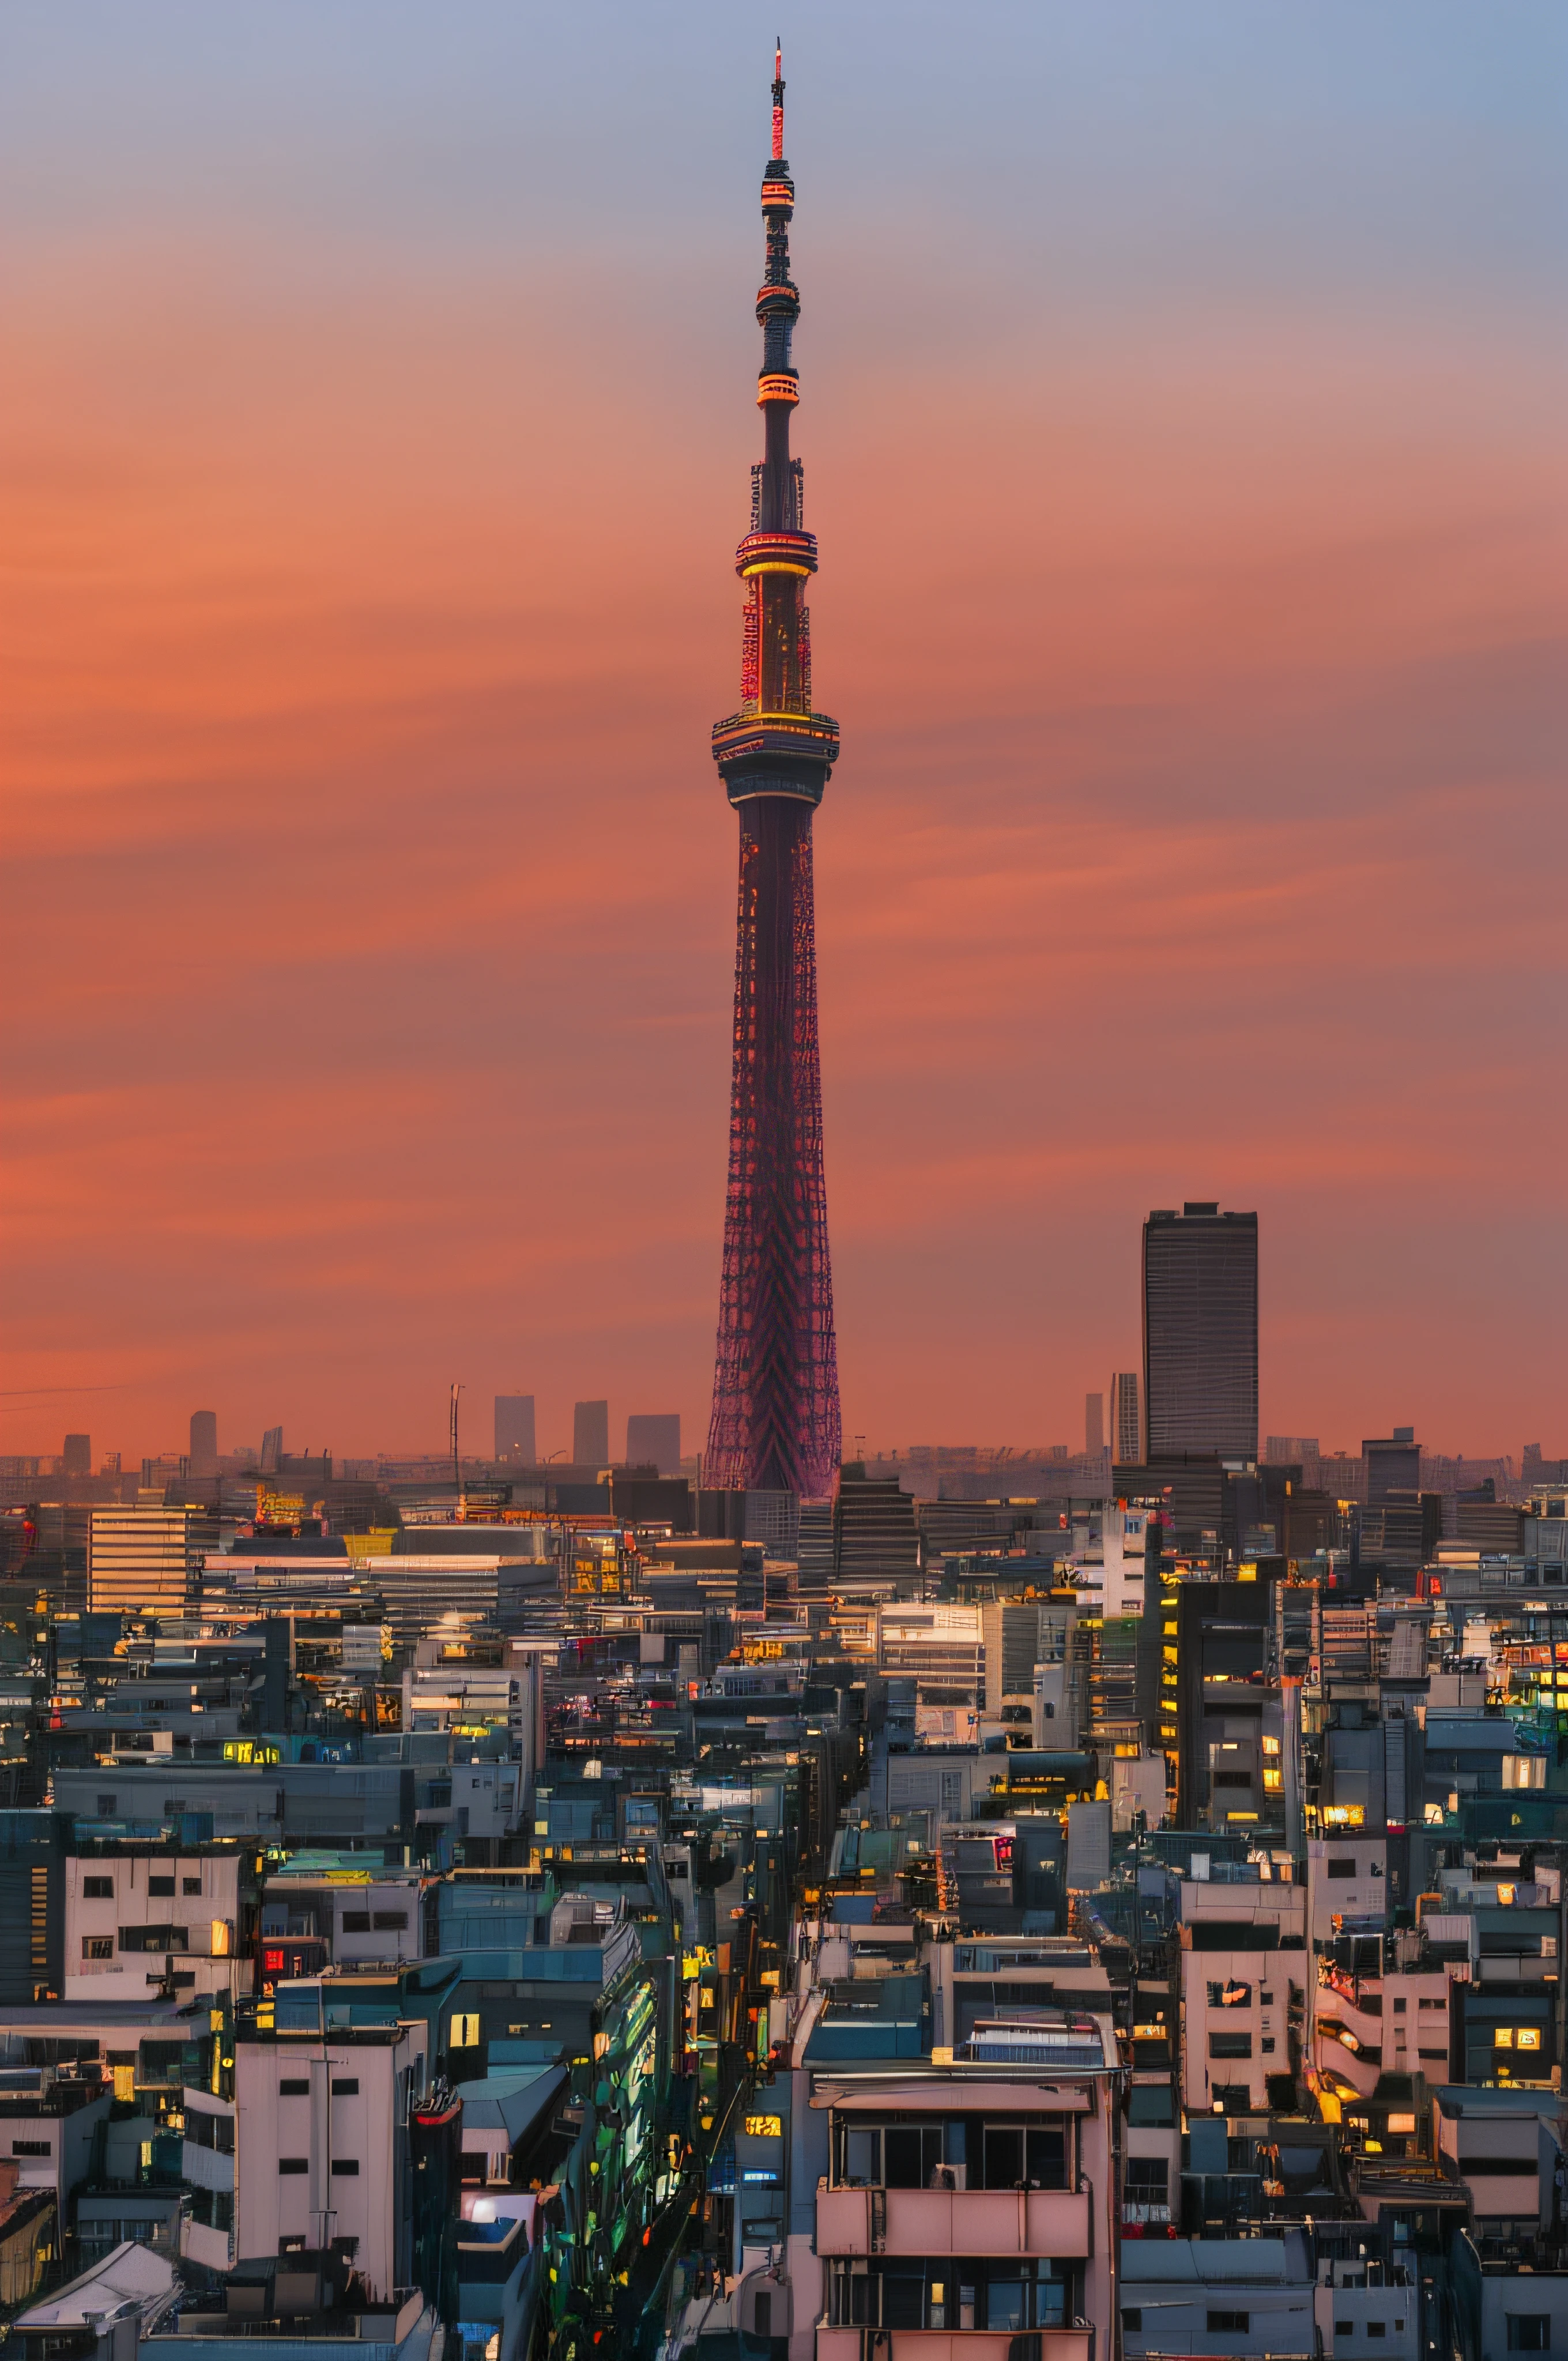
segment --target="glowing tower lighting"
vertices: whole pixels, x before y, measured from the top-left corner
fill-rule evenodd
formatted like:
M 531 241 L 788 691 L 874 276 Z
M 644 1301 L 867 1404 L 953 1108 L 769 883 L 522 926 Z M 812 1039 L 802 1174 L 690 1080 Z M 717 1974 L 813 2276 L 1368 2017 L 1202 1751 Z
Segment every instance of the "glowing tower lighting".
M 775 55 L 772 154 L 761 187 L 767 258 L 755 309 L 764 341 L 757 398 L 765 423 L 765 457 L 752 471 L 752 528 L 737 550 L 737 570 L 745 585 L 740 710 L 714 726 L 713 754 L 740 821 L 740 873 L 729 1159 L 715 1384 L 705 1475 L 711 1485 L 820 1496 L 829 1488 L 841 1450 L 841 1428 L 824 1176 L 814 927 L 812 818 L 840 748 L 837 723 L 812 709 L 806 582 L 817 568 L 816 538 L 803 528 L 801 462 L 789 456 L 789 417 L 799 392 L 790 351 L 800 296 L 789 275 L 788 228 L 795 195 L 784 154 L 782 53 Z

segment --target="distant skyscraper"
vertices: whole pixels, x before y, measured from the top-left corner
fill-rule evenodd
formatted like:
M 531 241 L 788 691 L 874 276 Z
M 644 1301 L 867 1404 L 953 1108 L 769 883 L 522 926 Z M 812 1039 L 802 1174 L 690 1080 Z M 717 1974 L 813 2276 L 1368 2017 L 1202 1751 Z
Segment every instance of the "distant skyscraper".
M 580 1401 L 575 1405 L 573 1461 L 576 1465 L 603 1467 L 609 1465 L 609 1422 L 608 1400 Z
M 1420 1489 L 1420 1448 L 1410 1427 L 1394 1428 L 1391 1437 L 1364 1439 L 1362 1448 L 1366 1472 L 1366 1499 L 1369 1504 L 1386 1500 L 1392 1493 L 1417 1494 Z
M 62 1473 L 68 1477 L 92 1476 L 91 1436 L 85 1433 L 71 1433 L 64 1437 L 62 1459 Z
M 1127 1465 L 1139 1465 L 1143 1458 L 1143 1437 L 1140 1412 L 1140 1383 L 1136 1372 L 1117 1372 L 1113 1377 L 1110 1398 L 1111 1444 L 1114 1462 Z
M 282 1455 L 282 1429 L 280 1425 L 264 1432 L 261 1449 L 260 1474 L 277 1474 Z
M 190 1423 L 189 1475 L 192 1482 L 207 1482 L 216 1478 L 218 1471 L 217 1420 L 215 1411 L 198 1411 L 192 1414 Z
M 1092 1458 L 1102 1454 L 1104 1439 L 1104 1398 L 1100 1392 L 1091 1392 L 1085 1396 L 1085 1454 Z
M 510 1459 L 526 1466 L 537 1465 L 535 1413 L 535 1398 L 532 1395 L 497 1395 L 494 1401 L 494 1455 L 497 1460 Z
M 1317 1460 L 1320 1455 L 1319 1439 L 1314 1437 L 1269 1435 L 1265 1441 L 1265 1460 L 1268 1465 L 1281 1466 L 1300 1465 Z
M 1153 1211 L 1144 1225 L 1144 1367 L 1148 1460 L 1189 1454 L 1255 1460 L 1257 1447 L 1258 1392 L 1258 1229 L 1256 1213 L 1221 1213 L 1217 1202 L 1188 1202 L 1179 1215 L 1173 1211 Z
M 662 1475 L 677 1475 L 680 1469 L 681 1444 L 679 1413 L 633 1414 L 628 1418 L 626 1457 L 629 1465 L 654 1464 Z

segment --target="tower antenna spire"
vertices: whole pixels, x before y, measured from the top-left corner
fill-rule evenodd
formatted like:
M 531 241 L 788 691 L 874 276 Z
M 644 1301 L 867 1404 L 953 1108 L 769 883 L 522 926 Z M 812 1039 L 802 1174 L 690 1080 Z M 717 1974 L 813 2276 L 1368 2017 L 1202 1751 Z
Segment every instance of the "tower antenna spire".
M 772 152 L 761 182 L 765 258 L 755 309 L 763 341 L 756 399 L 763 415 L 763 456 L 752 471 L 752 523 L 735 557 L 745 589 L 740 709 L 714 726 L 713 754 L 740 826 L 740 865 L 729 1179 L 712 1411 L 704 1473 L 709 1485 L 821 1499 L 831 1491 L 841 1454 L 841 1422 L 825 1188 L 814 928 L 812 822 L 839 750 L 838 724 L 813 706 L 807 587 L 817 565 L 816 538 L 803 526 L 801 463 L 790 455 L 790 422 L 800 394 L 791 345 L 801 300 L 791 275 L 788 232 L 796 192 L 784 158 L 782 40 L 775 47 Z

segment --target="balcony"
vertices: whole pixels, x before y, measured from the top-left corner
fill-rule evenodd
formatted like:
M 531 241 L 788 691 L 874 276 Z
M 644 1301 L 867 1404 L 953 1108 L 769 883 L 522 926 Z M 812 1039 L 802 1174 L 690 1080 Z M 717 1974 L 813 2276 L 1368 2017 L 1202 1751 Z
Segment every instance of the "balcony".
M 825 2257 L 957 2255 L 974 2257 L 1023 2254 L 1081 2259 L 1093 2254 L 1090 2191 L 988 2191 L 877 2190 L 839 2188 L 817 2191 L 817 2251 Z
M 1094 2330 L 1089 2326 L 1025 2332 L 996 2331 L 891 2331 L 819 2326 L 817 2331 L 817 2361 L 1093 2361 Z

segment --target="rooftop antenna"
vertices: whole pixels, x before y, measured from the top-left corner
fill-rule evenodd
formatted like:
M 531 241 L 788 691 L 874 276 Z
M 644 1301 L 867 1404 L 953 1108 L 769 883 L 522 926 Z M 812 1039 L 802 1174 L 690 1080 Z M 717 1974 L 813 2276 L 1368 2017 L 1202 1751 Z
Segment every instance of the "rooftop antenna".
M 772 152 L 773 159 L 782 161 L 784 155 L 784 85 L 782 69 L 782 37 L 776 37 L 775 65 L 773 90 L 773 131 Z
M 458 1399 L 463 1387 L 458 1381 L 451 1385 L 449 1422 L 450 1444 L 454 1484 L 460 1486 L 458 1430 Z

